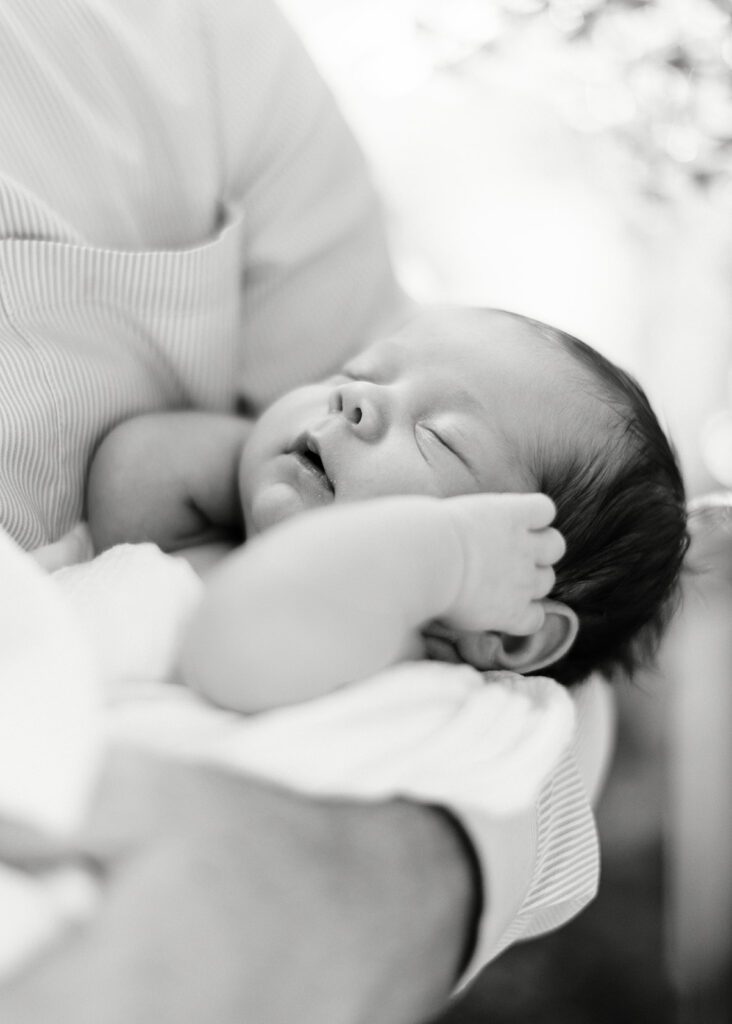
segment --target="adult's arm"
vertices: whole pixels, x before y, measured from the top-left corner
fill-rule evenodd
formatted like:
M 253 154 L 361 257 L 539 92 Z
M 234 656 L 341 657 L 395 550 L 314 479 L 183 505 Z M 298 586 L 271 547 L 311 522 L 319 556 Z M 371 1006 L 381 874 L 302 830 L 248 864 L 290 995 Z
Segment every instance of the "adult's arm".
M 384 212 L 364 156 L 336 102 L 294 30 L 272 0 L 218 0 L 215 6 L 200 1 L 195 5 L 209 50 L 221 156 L 221 190 L 227 202 L 243 206 L 245 214 L 240 393 L 252 409 L 260 409 L 279 394 L 308 380 L 321 379 L 339 367 L 366 342 L 405 318 L 408 301 L 397 283 L 388 250 Z
M 439 1008 L 455 981 L 468 947 L 476 897 L 470 857 L 458 830 L 442 812 L 402 801 L 371 805 L 315 801 L 216 771 L 159 761 L 138 753 L 118 751 L 109 760 L 85 847 L 105 865 L 101 907 L 94 919 L 60 943 L 0 992 L 0 1019 L 11 1024 L 124 1024 L 138 1020 L 169 1024 L 281 1024 L 292 1022 L 342 1024 L 371 1021 L 375 1012 L 383 1024 L 417 1021 Z

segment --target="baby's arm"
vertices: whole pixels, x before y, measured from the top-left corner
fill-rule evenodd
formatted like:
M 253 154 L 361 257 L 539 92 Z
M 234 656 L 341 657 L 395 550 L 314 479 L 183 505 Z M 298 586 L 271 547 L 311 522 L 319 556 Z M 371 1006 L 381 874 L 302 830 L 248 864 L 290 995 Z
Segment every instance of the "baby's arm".
M 203 602 L 188 629 L 179 660 L 183 680 L 226 708 L 250 712 L 310 699 L 372 674 L 405 658 L 418 658 L 425 654 L 420 629 L 435 618 L 459 629 L 490 629 L 529 635 L 541 626 L 544 614 L 541 602 L 554 585 L 552 564 L 562 556 L 565 544 L 557 531 L 547 528 L 554 515 L 553 503 L 543 495 L 472 495 L 442 500 L 415 496 L 386 498 L 355 504 L 333 506 L 289 520 L 251 542 L 227 559 L 213 574 Z
M 124 422 L 105 436 L 92 462 L 87 487 L 87 514 L 95 550 L 101 551 L 118 543 L 152 541 L 166 551 L 174 551 L 241 532 L 241 513 L 237 481 L 238 465 L 242 447 L 251 429 L 251 421 L 232 416 L 190 411 L 144 415 Z

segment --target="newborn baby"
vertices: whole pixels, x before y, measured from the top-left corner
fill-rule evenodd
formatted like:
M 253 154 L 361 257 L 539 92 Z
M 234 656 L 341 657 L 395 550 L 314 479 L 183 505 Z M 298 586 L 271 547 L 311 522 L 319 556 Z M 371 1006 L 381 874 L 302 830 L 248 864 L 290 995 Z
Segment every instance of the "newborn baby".
M 295 389 L 270 406 L 257 421 L 189 412 L 148 416 L 123 423 L 104 440 L 91 467 L 88 494 L 89 521 L 97 550 L 124 541 L 152 540 L 170 552 L 239 532 L 248 542 L 216 568 L 180 654 L 183 679 L 223 706 L 252 711 L 318 696 L 404 658 L 433 657 L 531 673 L 553 663 L 552 676 L 570 685 L 594 670 L 630 670 L 654 645 L 669 614 L 687 541 L 684 491 L 674 455 L 641 389 L 631 378 L 581 342 L 536 321 L 496 310 L 446 309 L 422 312 L 390 338 L 379 340 L 322 383 Z

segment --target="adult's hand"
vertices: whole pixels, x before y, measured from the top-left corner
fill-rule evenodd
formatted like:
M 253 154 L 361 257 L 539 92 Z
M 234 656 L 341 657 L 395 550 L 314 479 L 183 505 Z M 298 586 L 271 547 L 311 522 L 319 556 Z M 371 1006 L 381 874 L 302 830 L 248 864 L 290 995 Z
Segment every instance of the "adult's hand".
M 470 861 L 455 827 L 439 811 L 400 801 L 374 805 L 314 801 L 216 770 L 162 761 L 127 749 L 110 754 L 83 848 L 104 867 L 100 912 L 88 925 L 70 934 L 0 993 L 0 1019 L 12 1024 L 124 1024 L 153 1021 L 157 1024 L 286 1024 L 337 1024 L 414 1022 L 433 1013 L 449 992 L 462 960 L 474 899 Z

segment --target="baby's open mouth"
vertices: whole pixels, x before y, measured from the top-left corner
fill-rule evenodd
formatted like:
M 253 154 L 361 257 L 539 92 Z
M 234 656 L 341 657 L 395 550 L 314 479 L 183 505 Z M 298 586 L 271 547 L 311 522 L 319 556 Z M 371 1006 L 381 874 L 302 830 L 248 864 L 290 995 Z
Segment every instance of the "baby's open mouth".
M 289 452 L 296 456 L 301 465 L 332 493 L 334 493 L 334 486 L 327 473 L 321 457 L 319 446 L 317 440 L 306 433 L 300 435 Z

